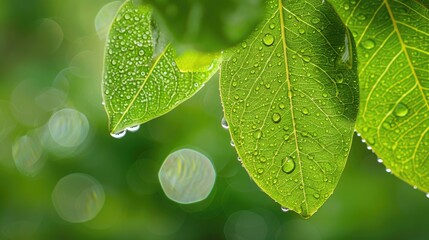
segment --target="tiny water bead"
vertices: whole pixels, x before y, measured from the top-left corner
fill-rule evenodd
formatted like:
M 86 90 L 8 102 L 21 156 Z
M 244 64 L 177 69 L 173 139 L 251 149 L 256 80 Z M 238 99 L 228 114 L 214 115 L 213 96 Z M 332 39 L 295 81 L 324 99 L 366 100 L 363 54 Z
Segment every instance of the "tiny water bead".
M 398 117 L 404 117 L 408 114 L 409 110 L 407 106 L 405 104 L 399 103 L 396 107 L 394 111 L 394 115 Z
M 269 46 L 273 45 L 273 44 L 275 40 L 274 36 L 272 34 L 268 33 L 263 37 L 263 41 L 264 45 Z
M 233 140 L 231 140 L 230 143 L 231 146 L 234 147 L 235 147 L 235 144 Z
M 229 126 L 225 118 L 223 117 L 221 121 L 221 124 L 222 128 L 227 129 L 229 129 Z
M 176 151 L 167 156 L 159 171 L 158 177 L 162 188 L 167 197 L 176 202 L 183 204 L 189 204 L 201 201 L 207 198 L 211 191 L 215 183 L 216 175 L 214 168 L 210 160 L 204 155 L 197 151 L 190 149 L 183 149 Z
M 111 133 L 110 135 L 114 138 L 118 139 L 123 138 L 126 134 L 126 130 L 121 131 L 116 133 Z
M 304 115 L 308 115 L 309 114 L 309 110 L 305 107 L 303 109 L 302 107 L 302 112 Z

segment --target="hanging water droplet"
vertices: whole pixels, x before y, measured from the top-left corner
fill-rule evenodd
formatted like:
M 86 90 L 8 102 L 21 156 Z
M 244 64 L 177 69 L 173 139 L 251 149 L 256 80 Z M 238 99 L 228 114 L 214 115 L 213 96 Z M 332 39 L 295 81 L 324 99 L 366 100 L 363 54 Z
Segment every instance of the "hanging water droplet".
M 128 126 L 127 131 L 134 132 L 138 131 L 140 129 L 140 125 L 134 125 L 136 126 L 129 127 Z
M 282 213 L 283 212 L 287 212 L 290 210 L 288 208 L 281 206 Z
M 375 46 L 375 42 L 373 40 L 369 39 L 365 40 L 363 43 L 362 41 L 362 45 L 365 49 L 369 50 L 374 48 Z
M 238 155 L 237 159 L 241 164 L 242 162 L 242 160 Z
M 386 169 L 385 171 L 388 173 L 391 173 L 391 169 L 387 168 Z
M 380 159 L 377 159 L 378 164 L 379 163 L 382 163 L 383 161 L 383 160 L 379 158 Z
M 119 139 L 125 136 L 126 134 L 126 130 L 121 131 L 116 133 L 111 133 L 111 136 L 117 139 Z
M 283 162 L 282 169 L 282 171 L 288 174 L 292 173 L 294 171 L 295 167 L 295 163 L 291 158 L 287 157 L 286 158 Z
M 416 190 L 417 188 L 417 186 L 413 186 L 413 189 Z
M 399 103 L 396 107 L 394 111 L 394 115 L 398 117 L 403 117 L 407 115 L 409 111 L 407 106 L 405 104 Z
M 273 113 L 272 117 L 272 121 L 275 123 L 279 123 L 281 120 L 281 115 L 278 113 Z
M 222 128 L 227 129 L 229 129 L 229 126 L 225 118 L 223 117 L 221 121 L 221 124 Z
M 429 198 L 429 193 L 426 193 L 426 197 Z
M 268 33 L 266 34 L 265 35 L 262 40 L 263 40 L 264 45 L 269 46 L 273 45 L 273 44 L 275 40 L 274 36 L 272 34 Z
M 230 143 L 231 146 L 234 147 L 235 147 L 235 144 L 233 140 L 231 140 Z

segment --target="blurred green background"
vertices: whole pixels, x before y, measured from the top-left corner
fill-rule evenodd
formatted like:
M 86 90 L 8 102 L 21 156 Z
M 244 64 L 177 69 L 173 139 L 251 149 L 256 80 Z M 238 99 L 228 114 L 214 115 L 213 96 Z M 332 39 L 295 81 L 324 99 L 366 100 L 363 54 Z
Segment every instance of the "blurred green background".
M 104 42 L 102 29 L 109 14 L 103 11 L 96 25 L 96 17 L 102 7 L 112 2 L 105 0 L 0 0 L 0 239 L 182 239 L 186 240 L 205 239 L 429 239 L 429 202 L 424 193 L 415 190 L 385 171 L 384 166 L 376 162 L 376 157 L 356 136 L 347 166 L 335 192 L 321 209 L 310 220 L 304 220 L 296 214 L 282 212 L 279 206 L 256 187 L 238 161 L 227 131 L 221 128 L 222 109 L 218 91 L 218 76 L 214 77 L 196 96 L 168 114 L 141 126 L 139 132 L 127 134 L 123 139 L 114 139 L 109 135 L 100 92 Z M 217 178 L 212 192 L 205 201 L 189 205 L 181 205 L 168 199 L 162 191 L 158 178 L 158 171 L 168 154 L 183 147 L 193 148 L 208 156 L 216 170 Z M 79 183 L 93 186 L 84 215 L 94 219 L 77 224 L 64 218 L 55 206 L 69 200 L 54 197 L 63 190 L 73 198 L 73 190 Z M 72 181 L 63 189 L 56 189 L 57 183 L 65 176 L 72 176 Z M 63 124 L 76 127 L 72 132 L 62 129 Z

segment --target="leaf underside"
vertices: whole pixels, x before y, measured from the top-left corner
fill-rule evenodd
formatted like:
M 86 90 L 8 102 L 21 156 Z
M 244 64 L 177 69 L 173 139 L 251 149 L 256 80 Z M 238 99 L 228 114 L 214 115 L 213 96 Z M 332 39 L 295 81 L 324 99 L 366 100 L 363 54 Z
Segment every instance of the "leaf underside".
M 231 57 L 222 63 L 220 88 L 225 117 L 229 125 L 231 136 L 245 168 L 260 188 L 284 207 L 294 211 L 305 217 L 311 217 L 332 193 L 344 168 L 349 152 L 359 105 L 356 53 L 352 37 L 330 4 L 325 1 L 315 0 L 294 0 L 282 1 L 272 0 L 267 3 L 266 17 L 248 39 L 239 46 L 229 51 Z
M 142 5 L 137 6 L 130 1 L 126 1 L 118 12 L 112 24 L 106 44 L 103 81 L 102 85 L 105 108 L 109 118 L 109 129 L 111 133 L 117 133 L 127 128 L 141 124 L 168 112 L 193 95 L 204 85 L 217 70 L 218 64 L 216 59 L 205 71 L 200 69 L 196 72 L 190 72 L 188 68 L 186 72 L 181 72 L 175 62 L 175 52 L 159 33 L 151 17 L 151 11 L 149 7 Z
M 377 155 L 391 172 L 403 180 L 425 192 L 429 192 L 429 18 L 428 1 L 390 0 L 352 1 L 332 0 L 341 16 L 352 31 L 358 45 L 361 106 L 356 128 Z

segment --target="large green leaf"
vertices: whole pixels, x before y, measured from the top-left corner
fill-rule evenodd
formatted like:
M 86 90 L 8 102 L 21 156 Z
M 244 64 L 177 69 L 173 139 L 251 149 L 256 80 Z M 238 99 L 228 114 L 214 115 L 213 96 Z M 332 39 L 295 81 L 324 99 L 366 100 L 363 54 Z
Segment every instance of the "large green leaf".
M 391 172 L 400 178 L 424 191 L 429 193 L 429 63 L 429 10 L 421 3 L 429 1 L 393 0 L 371 0 L 353 1 L 335 0 L 333 1 L 344 20 L 351 29 L 357 40 L 359 59 L 359 67 L 361 102 L 361 106 L 356 128 L 370 146 Z
M 262 20 L 264 13 L 264 6 L 265 0 L 146 0 L 155 7 L 155 17 L 165 28 L 174 41 L 181 46 L 193 48 L 202 51 L 219 51 L 233 46 L 248 37 L 258 23 Z
M 105 106 L 109 119 L 109 128 L 112 133 L 117 133 L 150 120 L 168 112 L 197 92 L 204 84 L 218 69 L 217 55 L 210 55 L 212 64 L 201 54 L 187 54 L 185 59 L 204 59 L 203 64 L 199 64 L 193 73 L 193 66 L 188 64 L 185 69 L 180 69 L 175 62 L 175 52 L 170 45 L 157 30 L 155 23 L 151 20 L 151 10 L 146 6 L 136 6 L 130 1 L 126 1 L 117 14 L 111 27 L 106 46 L 103 82 L 103 97 Z
M 229 51 L 230 59 L 224 62 L 221 69 L 221 95 L 226 119 L 229 125 L 231 136 L 244 166 L 259 187 L 281 205 L 306 217 L 313 215 L 332 193 L 344 168 L 351 144 L 359 103 L 358 94 L 357 67 L 354 42 L 350 34 L 330 4 L 319 0 L 294 0 L 282 1 L 273 0 L 268 2 L 265 19 L 246 41 L 236 48 Z

